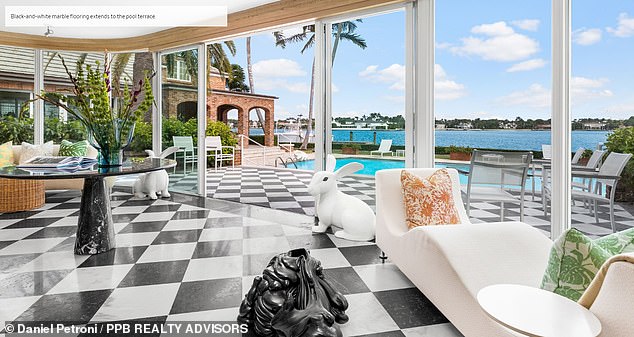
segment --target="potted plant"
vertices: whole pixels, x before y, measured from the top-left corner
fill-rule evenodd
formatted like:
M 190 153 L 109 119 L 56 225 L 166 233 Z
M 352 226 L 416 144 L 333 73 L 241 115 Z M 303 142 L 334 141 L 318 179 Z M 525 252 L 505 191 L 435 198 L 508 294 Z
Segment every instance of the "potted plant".
M 453 146 L 453 145 L 449 147 L 450 160 L 465 161 L 469 161 L 471 160 L 471 156 L 473 149 L 469 147 Z
M 153 101 L 153 96 L 150 79 L 153 75 L 145 74 L 144 78 L 130 88 L 126 81 L 122 95 L 111 97 L 112 88 L 110 80 L 110 63 L 106 53 L 102 67 L 98 61 L 95 68 L 85 64 L 83 60 L 78 61 L 75 75 L 70 71 L 61 55 L 59 57 L 72 85 L 71 94 L 67 95 L 51 92 L 44 92 L 37 94 L 34 100 L 40 99 L 65 110 L 80 121 L 86 129 L 89 143 L 99 151 L 98 162 L 100 167 L 121 166 L 123 157 L 123 151 L 132 140 L 134 134 L 136 122 L 150 109 Z
M 593 151 L 588 149 L 586 149 L 583 153 L 577 164 L 578 165 L 583 165 L 583 166 L 587 165 L 588 162 L 590 157 L 592 156 Z
M 342 154 L 353 155 L 357 155 L 361 147 L 359 144 L 351 143 L 346 143 L 341 147 L 342 153 Z

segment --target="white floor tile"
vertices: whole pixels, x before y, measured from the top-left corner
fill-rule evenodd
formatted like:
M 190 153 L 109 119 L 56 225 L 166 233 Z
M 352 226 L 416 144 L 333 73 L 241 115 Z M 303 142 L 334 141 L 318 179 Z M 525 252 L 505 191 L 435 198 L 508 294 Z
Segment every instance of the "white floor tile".
M 447 323 L 443 324 L 439 324 L 405 329 L 401 330 L 406 337 L 464 337 L 451 323 Z
M 164 221 L 169 220 L 174 216 L 175 212 L 153 212 L 149 213 L 143 213 L 136 217 L 133 221 L 136 222 L 157 221 Z
M 78 216 L 69 216 L 61 219 L 47 226 L 48 227 L 53 227 L 72 226 L 77 226 L 78 222 Z
M 269 237 L 265 238 L 251 238 L 243 240 L 243 255 L 252 254 L 258 254 L 276 252 L 285 252 L 290 250 L 290 245 L 285 237 Z
M 46 294 L 54 294 L 87 291 L 105 289 L 114 289 L 128 273 L 134 264 L 128 264 L 126 265 L 119 265 L 78 268 L 74 270 L 70 273 Z
M 54 247 L 66 239 L 67 238 L 48 238 L 46 239 L 42 239 L 24 240 L 16 242 L 6 247 L 0 251 L 0 255 L 10 255 L 19 254 L 36 253 L 40 253 L 45 252 Z
M 220 309 L 177 314 L 171 315 L 167 318 L 167 321 L 181 321 L 208 322 L 212 321 L 221 322 L 235 322 L 236 318 L 239 313 L 239 307 L 232 308 Z
M 172 283 L 168 284 L 153 285 L 134 287 L 117 288 L 113 292 L 97 312 L 91 321 L 96 322 L 126 320 L 138 318 L 168 315 L 170 311 L 180 285 L 179 283 Z
M 165 261 L 187 260 L 192 257 L 196 245 L 195 241 L 190 243 L 178 243 L 170 244 L 152 245 L 148 247 L 136 263 L 158 262 Z
M 310 254 L 315 258 L 321 262 L 323 268 L 330 268 L 349 267 L 350 263 L 337 248 L 326 248 L 324 249 L 314 249 L 310 250 Z
M 217 279 L 238 277 L 242 276 L 243 267 L 242 256 L 228 256 L 224 257 L 218 257 L 195 259 L 190 260 L 187 270 L 184 277 L 183 281 L 193 281 L 213 279 Z
M 380 264 L 359 266 L 355 266 L 354 269 L 371 291 L 375 292 L 380 291 L 405 288 L 414 287 L 411 281 L 400 271 L 396 265 L 389 263 Z
M 354 317 L 347 323 L 340 326 L 344 336 L 351 336 L 376 333 L 388 331 L 398 330 L 399 328 L 384 308 L 372 293 L 363 293 L 359 294 L 345 295 L 349 305 L 348 309 L 345 313 L 350 317 Z
M 122 207 L 118 207 L 112 210 L 112 215 L 119 214 L 139 214 L 143 212 L 149 206 L 126 206 Z
M 20 240 L 42 229 L 42 227 L 38 227 L 34 228 L 20 228 L 6 229 L 2 229 L 1 235 L 1 241 L 7 241 Z
M 182 220 L 170 220 L 167 225 L 163 229 L 163 231 L 186 230 L 200 229 L 204 228 L 207 219 L 184 219 Z
M 138 233 L 120 234 L 116 234 L 115 239 L 116 247 L 123 247 L 142 246 L 149 245 L 152 243 L 159 233 L 160 232 L 148 232 L 144 233 Z
M 30 217 L 31 218 L 47 218 L 64 217 L 68 216 L 74 213 L 79 210 L 77 209 L 57 209 L 55 210 L 46 210 L 38 213 Z
M 42 296 L 30 296 L 26 297 L 10 298 L 0 299 L 0 331 L 4 329 L 5 324 L 7 321 L 11 321 L 18 317 L 26 310 L 38 300 Z
M 91 256 L 87 255 L 75 255 L 72 250 L 65 250 L 67 251 L 52 252 L 48 252 L 41 255 L 23 266 L 18 272 L 27 272 L 51 270 L 55 270 L 74 269 Z
M 200 237 L 198 241 L 217 241 L 234 240 L 238 240 L 243 238 L 243 227 L 227 227 L 225 228 L 217 228 L 203 229 Z

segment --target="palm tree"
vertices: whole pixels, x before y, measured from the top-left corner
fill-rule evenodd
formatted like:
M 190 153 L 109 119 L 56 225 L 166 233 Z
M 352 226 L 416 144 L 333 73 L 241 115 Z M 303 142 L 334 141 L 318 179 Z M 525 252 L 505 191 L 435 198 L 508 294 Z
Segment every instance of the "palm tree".
M 362 20 L 358 19 L 354 21 L 347 21 L 335 24 L 332 27 L 333 40 L 332 59 L 332 65 L 334 65 L 335 58 L 340 41 L 348 41 L 364 50 L 367 46 L 366 41 L 359 35 L 355 33 L 357 26 L 355 22 L 362 22 Z M 302 32 L 288 37 L 284 36 L 283 31 L 278 31 L 274 32 L 277 46 L 284 48 L 290 43 L 306 42 L 300 52 L 303 53 L 314 45 L 315 41 L 315 25 L 302 26 Z M 307 127 L 304 139 L 300 148 L 305 149 L 307 148 L 309 137 L 312 131 L 314 91 L 315 67 L 315 60 L 313 59 L 311 74 L 311 80 L 308 119 Z
M 255 93 L 255 88 L 252 68 L 251 53 L 251 38 L 250 36 L 246 38 L 247 69 L 249 85 L 249 90 L 251 93 Z M 265 129 L 265 122 L 260 108 L 256 108 L 256 113 L 261 126 L 264 132 Z
M 207 48 L 208 56 L 208 62 L 207 67 L 208 71 L 211 66 L 217 68 L 222 76 L 232 77 L 232 66 L 225 48 L 226 47 L 228 51 L 232 56 L 236 56 L 236 48 L 234 43 L 231 39 L 223 43 L 213 43 Z M 198 61 L 198 49 L 194 49 L 190 50 L 182 51 L 165 55 L 165 63 L 169 74 L 175 70 L 177 60 L 182 60 L 185 64 L 187 71 L 193 79 L 197 79 Z

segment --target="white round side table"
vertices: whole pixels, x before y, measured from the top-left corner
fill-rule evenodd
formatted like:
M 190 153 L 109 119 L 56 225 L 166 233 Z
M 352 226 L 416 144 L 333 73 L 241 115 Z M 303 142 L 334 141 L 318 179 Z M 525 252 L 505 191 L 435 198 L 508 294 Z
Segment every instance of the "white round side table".
M 526 336 L 563 337 L 596 337 L 601 331 L 600 321 L 586 308 L 569 299 L 554 293 L 537 288 L 522 285 L 502 284 L 487 286 L 479 291 L 477 297 L 479 304 L 488 316 L 501 325 L 513 331 Z

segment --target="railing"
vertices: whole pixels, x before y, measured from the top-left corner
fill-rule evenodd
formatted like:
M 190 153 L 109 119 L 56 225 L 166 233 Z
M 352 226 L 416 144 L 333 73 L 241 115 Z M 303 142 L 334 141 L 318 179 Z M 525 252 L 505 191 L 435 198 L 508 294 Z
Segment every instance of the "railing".
M 295 161 L 292 157 L 288 157 L 285 161 L 282 157 L 278 156 L 279 157 L 276 157 L 274 165 L 276 166 L 274 167 L 278 167 L 278 161 L 285 167 L 283 168 L 288 168 L 289 161 L 295 168 L 296 169 L 298 169 L 298 167 Z
M 244 161 L 246 157 L 245 158 L 244 143 L 244 142 L 246 138 L 247 144 L 251 142 L 258 146 L 258 147 L 262 149 L 262 161 L 261 165 L 266 167 L 266 148 L 265 146 L 250 138 L 242 134 L 239 134 L 238 136 L 240 140 L 240 146 L 242 159 L 242 163 L 244 166 L 245 162 Z
M 278 138 L 278 146 L 284 148 L 282 147 L 286 146 L 289 152 L 292 153 L 294 149 L 294 145 L 293 142 L 287 135 L 279 133 L 280 134 L 276 134 Z M 283 144 L 282 139 L 283 138 L 285 142 Z

